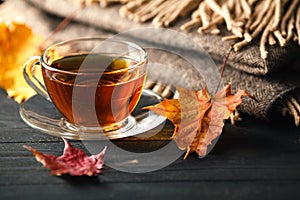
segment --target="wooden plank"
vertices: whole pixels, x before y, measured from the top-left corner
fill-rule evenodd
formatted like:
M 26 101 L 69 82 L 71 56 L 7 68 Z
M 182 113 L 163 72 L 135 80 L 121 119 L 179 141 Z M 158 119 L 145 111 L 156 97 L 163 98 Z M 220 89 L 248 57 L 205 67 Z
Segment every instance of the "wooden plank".
M 233 142 L 228 146 L 234 146 L 234 140 L 229 139 L 234 136 L 228 134 L 221 138 L 216 147 L 216 151 L 213 150 L 205 159 L 199 159 L 193 154 L 186 160 L 179 159 L 168 167 L 155 172 L 144 174 L 130 174 L 124 173 L 108 168 L 99 176 L 99 180 L 110 183 L 132 183 L 137 182 L 141 183 L 150 182 L 176 182 L 189 181 L 193 182 L 210 181 L 282 181 L 300 181 L 300 159 L 298 158 L 299 146 L 296 144 L 294 149 L 288 148 L 284 149 L 282 153 L 276 152 L 270 145 L 271 151 L 262 150 L 263 142 L 260 146 L 256 145 L 252 150 L 245 146 L 236 146 L 239 148 L 232 148 L 227 151 L 223 142 Z M 64 179 L 49 176 L 49 171 L 42 168 L 41 164 L 37 163 L 30 152 L 22 148 L 22 144 L 30 145 L 37 149 L 46 153 L 51 153 L 57 155 L 61 154 L 63 147 L 63 142 L 32 142 L 30 143 L 1 143 L 0 150 L 0 185 L 31 185 L 42 184 L 47 185 L 64 184 Z M 71 142 L 74 146 L 84 149 L 84 145 L 79 142 Z M 127 141 L 121 141 L 124 143 L 131 144 Z M 36 177 L 32 180 L 30 177 Z M 228 136 L 229 140 L 225 140 Z
M 249 199 L 253 199 L 257 200 L 262 199 L 266 200 L 270 199 L 274 200 L 279 199 L 295 199 L 300 193 L 298 186 L 294 181 L 264 182 L 258 183 L 254 181 L 228 182 L 192 182 L 170 183 L 149 183 L 145 184 L 135 183 L 129 183 L 125 184 L 121 183 L 109 184 L 105 184 L 92 180 L 85 182 L 80 181 L 76 182 L 74 181 L 68 182 L 67 179 L 65 185 L 61 186 L 46 185 L 24 186 L 6 186 L 0 188 L 0 192 L 3 199 L 30 199 L 34 200 L 59 198 L 57 199 L 142 199 L 147 199 L 151 200 L 156 199 L 229 199 L 233 200 L 240 199 L 246 200 Z

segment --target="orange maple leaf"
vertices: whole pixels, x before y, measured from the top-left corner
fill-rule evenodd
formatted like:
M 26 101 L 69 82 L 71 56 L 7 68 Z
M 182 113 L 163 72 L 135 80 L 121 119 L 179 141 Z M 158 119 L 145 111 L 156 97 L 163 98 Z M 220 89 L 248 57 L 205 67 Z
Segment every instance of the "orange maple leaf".
M 7 92 L 8 96 L 12 97 L 19 103 L 35 94 L 35 91 L 28 85 L 23 77 L 22 70 L 23 66 L 27 59 L 36 54 L 40 54 L 39 48 L 38 48 L 42 40 L 40 36 L 34 34 L 30 28 L 24 24 L 15 22 L 0 22 L 0 82 L 0 87 L 4 88 Z
M 166 99 L 158 104 L 144 108 L 148 109 L 158 114 L 166 117 L 174 124 L 175 128 L 173 136 L 178 147 L 183 150 L 187 150 L 184 158 L 186 158 L 190 153 L 195 152 L 201 157 L 206 156 L 208 147 L 221 133 L 224 125 L 224 120 L 229 118 L 236 108 L 236 107 L 242 103 L 242 96 L 248 96 L 253 97 L 243 90 L 239 90 L 236 94 L 231 94 L 231 84 L 229 84 L 219 91 L 211 98 L 206 88 L 199 91 L 194 91 L 183 88 L 177 88 L 179 95 L 179 99 Z

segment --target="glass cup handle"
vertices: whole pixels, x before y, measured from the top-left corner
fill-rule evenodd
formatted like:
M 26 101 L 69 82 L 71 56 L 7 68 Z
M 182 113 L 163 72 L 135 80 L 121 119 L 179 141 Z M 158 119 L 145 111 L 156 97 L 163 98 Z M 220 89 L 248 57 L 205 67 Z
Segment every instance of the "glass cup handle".
M 40 64 L 40 56 L 33 56 L 24 64 L 23 71 L 23 75 L 27 83 L 40 95 L 49 101 L 51 101 L 51 100 L 47 92 L 45 85 L 41 83 L 41 81 L 36 77 L 35 73 L 35 69 L 38 64 Z

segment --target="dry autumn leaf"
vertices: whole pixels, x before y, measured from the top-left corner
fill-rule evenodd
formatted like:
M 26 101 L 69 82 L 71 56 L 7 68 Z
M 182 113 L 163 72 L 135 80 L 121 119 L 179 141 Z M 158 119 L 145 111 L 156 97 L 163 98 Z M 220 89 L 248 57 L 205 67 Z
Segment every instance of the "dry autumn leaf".
M 33 148 L 28 146 L 22 146 L 33 153 L 37 161 L 43 164 L 43 166 L 51 170 L 51 174 L 54 175 L 60 176 L 67 173 L 73 176 L 81 176 L 85 175 L 90 176 L 95 176 L 100 173 L 102 168 L 103 168 L 104 162 L 103 160 L 106 149 L 106 147 L 98 155 L 87 156 L 83 150 L 74 147 L 67 141 L 63 138 L 65 145 L 64 152 L 62 156 L 57 157 L 53 155 L 44 154 Z
M 41 37 L 33 33 L 33 31 L 29 27 L 24 24 L 15 22 L 0 22 L 0 82 L 0 87 L 4 88 L 7 92 L 9 97 L 12 97 L 19 103 L 35 94 L 35 91 L 28 85 L 23 77 L 22 70 L 23 66 L 27 59 L 32 56 L 40 53 L 38 48 L 42 41 Z
M 201 157 L 206 156 L 208 147 L 214 139 L 216 139 L 222 132 L 224 124 L 224 120 L 229 118 L 236 108 L 236 107 L 242 103 L 242 96 L 249 96 L 252 98 L 248 93 L 243 90 L 239 90 L 236 94 L 231 94 L 231 84 L 229 84 L 219 91 L 211 98 L 209 94 L 205 88 L 199 91 L 194 91 L 183 88 L 177 88 L 179 93 L 179 99 L 166 99 L 157 105 L 146 107 L 144 108 L 166 117 L 174 124 L 175 128 L 173 136 L 179 148 L 183 150 L 187 150 L 184 158 L 186 158 L 190 153 L 195 152 Z

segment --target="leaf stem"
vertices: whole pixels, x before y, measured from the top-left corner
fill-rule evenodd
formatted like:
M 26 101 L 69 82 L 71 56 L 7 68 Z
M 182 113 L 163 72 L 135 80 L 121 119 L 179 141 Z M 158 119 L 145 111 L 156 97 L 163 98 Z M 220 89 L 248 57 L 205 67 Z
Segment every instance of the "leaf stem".
M 218 92 L 221 82 L 224 72 L 227 61 L 233 49 L 233 45 L 231 45 L 227 54 L 223 62 L 221 70 L 220 78 L 215 92 L 216 93 Z

